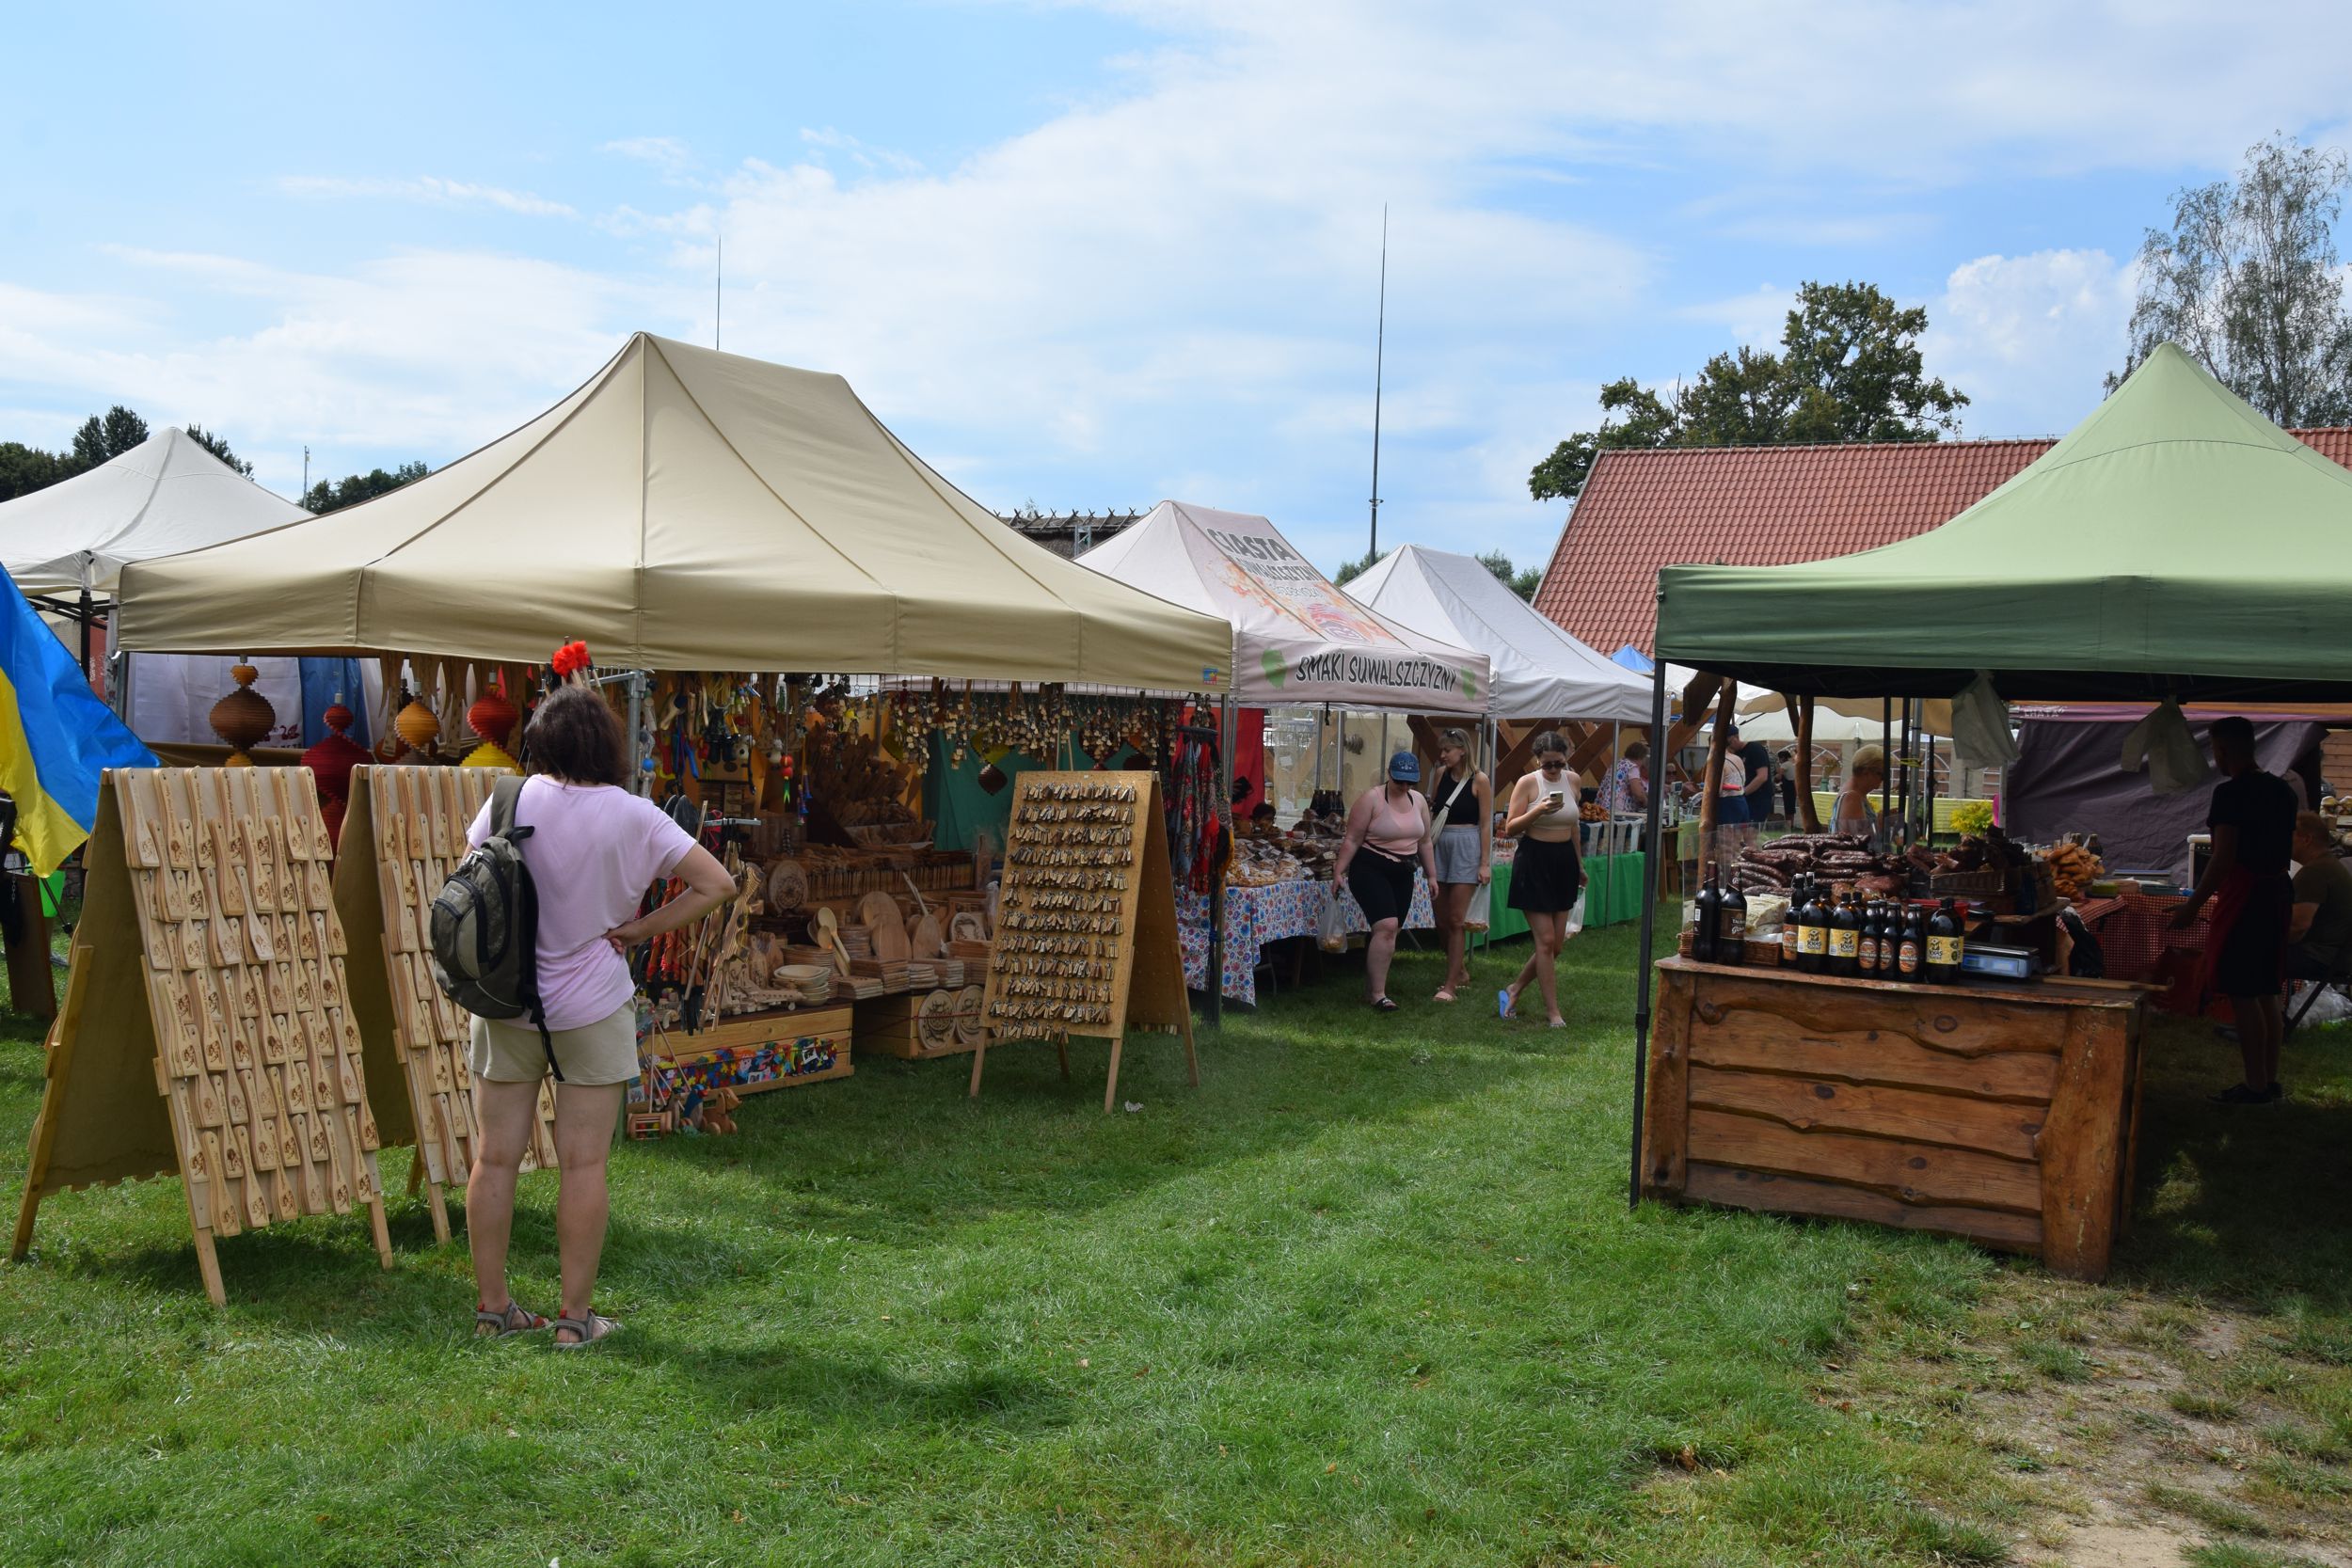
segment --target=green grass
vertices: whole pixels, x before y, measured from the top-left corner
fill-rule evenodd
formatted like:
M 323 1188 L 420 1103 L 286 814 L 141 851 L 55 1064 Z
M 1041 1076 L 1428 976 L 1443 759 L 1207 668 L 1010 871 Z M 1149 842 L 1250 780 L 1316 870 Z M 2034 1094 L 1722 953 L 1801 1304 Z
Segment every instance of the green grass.
M 1395 1017 L 1369 1014 L 1343 971 L 1201 1036 L 1203 1085 L 1188 1088 L 1172 1041 L 1131 1041 L 1120 1091 L 1139 1112 L 1101 1114 L 1101 1048 L 1076 1047 L 1073 1085 L 1038 1046 L 993 1053 L 983 1099 L 964 1099 L 965 1064 L 861 1060 L 854 1079 L 747 1101 L 741 1137 L 623 1146 L 600 1305 L 628 1326 L 595 1354 L 469 1342 L 471 1287 L 462 1243 L 435 1250 L 421 1202 L 394 1199 L 395 1270 L 379 1272 L 361 1220 L 310 1220 L 222 1243 L 228 1311 L 202 1301 L 175 1180 L 60 1196 L 44 1206 L 34 1259 L 0 1273 L 0 1563 L 915 1563 L 1914 1564 L 2004 1561 L 2036 1469 L 1973 1436 L 1968 1396 L 2007 1363 L 1982 1347 L 1981 1304 L 2036 1270 L 1931 1237 L 1626 1203 L 1632 933 L 1615 928 L 1570 945 L 1565 1032 L 1428 1005 L 1433 960 L 1405 959 Z M 2143 1217 L 2119 1265 L 2133 1288 L 2273 1310 L 2301 1393 L 2282 1401 L 2304 1464 L 2328 1463 L 2349 1406 L 2329 1354 L 2348 1330 L 2340 1122 L 2296 1102 L 2268 1126 L 2310 1124 L 2290 1203 L 2265 1133 L 2195 1101 L 2211 1063 L 2183 1043 L 2152 1085 Z M 23 1024 L 0 1041 L 0 1183 L 15 1192 L 40 1084 L 39 1049 Z M 517 1295 L 552 1306 L 551 1178 L 525 1178 L 516 1244 Z M 2090 1370 L 2056 1317 L 2016 1331 L 2037 1385 Z

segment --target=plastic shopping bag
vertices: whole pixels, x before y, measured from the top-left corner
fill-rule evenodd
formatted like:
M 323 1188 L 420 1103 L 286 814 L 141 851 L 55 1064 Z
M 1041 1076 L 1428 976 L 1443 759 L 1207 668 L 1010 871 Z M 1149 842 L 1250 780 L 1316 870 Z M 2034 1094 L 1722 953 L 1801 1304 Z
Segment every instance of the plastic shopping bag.
M 1465 928 L 1473 932 L 1485 932 L 1490 928 L 1491 883 L 1480 883 L 1476 887 L 1465 916 Z
M 1578 935 L 1583 927 L 1586 905 L 1586 893 L 1581 888 L 1568 915 L 1566 936 Z
M 1318 942 L 1322 950 L 1332 953 L 1343 953 L 1347 947 L 1348 931 L 1338 888 L 1334 886 L 1327 891 L 1327 903 L 1322 921 Z

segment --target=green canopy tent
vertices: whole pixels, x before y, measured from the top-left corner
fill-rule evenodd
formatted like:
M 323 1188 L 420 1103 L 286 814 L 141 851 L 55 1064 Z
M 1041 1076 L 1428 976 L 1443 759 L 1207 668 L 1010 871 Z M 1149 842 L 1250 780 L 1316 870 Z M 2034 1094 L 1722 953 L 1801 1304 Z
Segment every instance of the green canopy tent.
M 2164 344 L 2066 438 L 2003 485 L 1939 528 L 1891 546 L 1825 561 L 1772 567 L 1674 566 L 1660 572 L 1652 721 L 1663 730 L 1666 660 L 1776 691 L 1822 697 L 1951 698 L 1985 671 L 2003 698 L 2266 701 L 2352 699 L 2352 472 L 2318 454 L 2235 397 L 2175 345 Z M 1632 1196 L 1638 1195 L 1657 889 L 1645 901 L 1637 994 Z M 1659 833 L 1657 791 L 1651 792 L 1650 843 Z
M 1947 523 L 1900 543 L 1827 561 L 1772 567 L 1676 566 L 1659 574 L 1658 657 L 1779 691 L 1832 696 L 1951 697 L 1984 669 L 2007 699 L 2341 700 L 2352 684 L 2352 639 L 2344 635 L 2352 596 L 2352 473 L 2310 449 L 2232 394 L 2177 347 L 2166 343 L 2056 448 Z

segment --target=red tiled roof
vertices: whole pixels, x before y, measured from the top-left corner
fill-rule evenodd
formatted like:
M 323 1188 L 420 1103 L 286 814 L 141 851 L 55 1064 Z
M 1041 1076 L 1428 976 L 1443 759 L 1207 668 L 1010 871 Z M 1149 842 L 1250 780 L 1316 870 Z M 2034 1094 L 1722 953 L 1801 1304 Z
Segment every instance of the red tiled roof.
M 1654 627 L 1656 576 L 1663 566 L 1690 563 L 1772 565 L 1824 559 L 1875 547 L 1918 534 L 1948 521 L 2048 451 L 2054 438 L 1814 446 L 1610 450 L 1599 452 L 1533 603 L 1538 610 L 1605 655 L 1629 642 L 1648 653 Z M 2292 432 L 2323 455 L 2352 467 L 2352 426 Z

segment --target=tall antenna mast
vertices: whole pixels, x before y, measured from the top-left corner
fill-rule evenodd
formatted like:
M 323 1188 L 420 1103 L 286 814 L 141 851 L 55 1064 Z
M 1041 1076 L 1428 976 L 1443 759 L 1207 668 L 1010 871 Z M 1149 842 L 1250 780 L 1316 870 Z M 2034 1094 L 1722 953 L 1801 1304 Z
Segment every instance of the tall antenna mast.
M 1385 277 L 1388 219 L 1388 206 L 1384 201 L 1379 277 L 1379 295 L 1375 354 L 1375 400 L 1372 471 L 1372 495 L 1370 502 L 1370 556 L 1377 557 L 1377 525 L 1380 501 L 1378 479 L 1381 400 L 1384 365 L 1385 318 Z
M 723 234 L 722 230 L 717 233 L 717 263 L 714 277 L 714 351 L 721 345 L 723 278 Z

